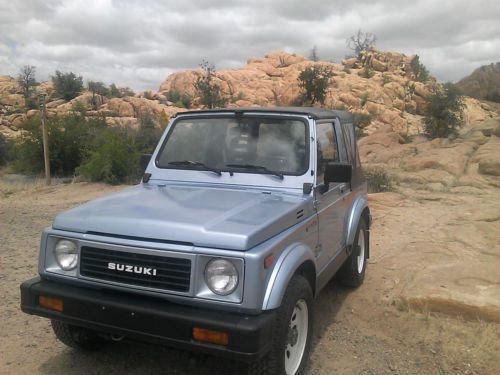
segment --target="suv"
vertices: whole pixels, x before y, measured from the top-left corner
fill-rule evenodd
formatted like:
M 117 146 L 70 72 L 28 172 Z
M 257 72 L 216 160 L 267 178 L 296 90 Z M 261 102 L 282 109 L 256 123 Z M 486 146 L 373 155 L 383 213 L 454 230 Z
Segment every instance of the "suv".
M 346 286 L 356 287 L 363 283 L 369 251 L 369 229 L 371 218 L 367 201 L 366 186 L 359 160 L 352 115 L 348 112 L 309 108 L 285 108 L 246 108 L 182 112 L 173 118 L 149 160 L 140 184 L 89 202 L 58 215 L 51 226 L 42 232 L 39 262 L 39 276 L 21 284 L 21 307 L 24 312 L 50 318 L 57 339 L 72 347 L 93 350 L 113 340 L 132 339 L 225 356 L 247 362 L 250 374 L 302 374 L 310 352 L 313 322 L 313 300 L 334 275 Z

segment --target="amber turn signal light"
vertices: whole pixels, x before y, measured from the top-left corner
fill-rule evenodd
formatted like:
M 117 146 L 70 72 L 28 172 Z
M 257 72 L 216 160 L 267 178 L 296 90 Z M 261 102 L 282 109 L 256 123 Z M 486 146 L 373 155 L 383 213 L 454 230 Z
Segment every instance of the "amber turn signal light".
M 63 300 L 44 296 L 39 296 L 39 305 L 45 308 L 56 311 L 61 312 L 63 311 Z
M 215 331 L 201 328 L 194 326 L 192 334 L 194 340 L 205 342 L 221 345 L 227 346 L 228 342 L 228 334 L 224 332 Z

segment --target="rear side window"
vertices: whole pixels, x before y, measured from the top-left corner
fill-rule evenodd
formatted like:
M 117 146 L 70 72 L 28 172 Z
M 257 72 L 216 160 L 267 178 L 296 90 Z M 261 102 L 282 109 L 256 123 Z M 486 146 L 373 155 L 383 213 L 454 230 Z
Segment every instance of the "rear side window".
M 342 132 L 344 137 L 345 143 L 347 151 L 348 162 L 349 160 L 350 164 L 353 160 L 353 153 L 351 135 L 349 130 L 346 124 L 342 124 L 341 129 L 342 127 Z
M 339 162 L 339 156 L 337 139 L 335 133 L 333 123 L 321 123 L 316 125 L 317 151 L 317 179 L 316 183 L 320 184 L 324 183 L 324 173 L 327 162 Z

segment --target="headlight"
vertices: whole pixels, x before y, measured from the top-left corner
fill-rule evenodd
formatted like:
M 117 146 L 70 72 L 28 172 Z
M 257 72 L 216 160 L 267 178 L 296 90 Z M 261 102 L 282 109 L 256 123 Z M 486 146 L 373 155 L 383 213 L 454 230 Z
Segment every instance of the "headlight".
M 75 242 L 66 239 L 62 239 L 57 242 L 55 247 L 54 252 L 55 257 L 58 264 L 63 270 L 68 271 L 76 268 L 77 264 L 78 257 L 77 250 L 77 246 Z
M 230 261 L 222 259 L 212 259 L 207 265 L 205 269 L 205 279 L 206 283 L 212 292 L 219 295 L 227 295 L 233 292 L 236 288 L 238 284 L 238 272 L 234 265 Z

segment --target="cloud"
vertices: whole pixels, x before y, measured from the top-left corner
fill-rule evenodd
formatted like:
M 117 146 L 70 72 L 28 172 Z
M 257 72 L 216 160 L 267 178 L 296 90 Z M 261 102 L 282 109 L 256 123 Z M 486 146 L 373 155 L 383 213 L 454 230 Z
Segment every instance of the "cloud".
M 37 66 L 38 79 L 47 79 L 56 69 L 74 72 L 90 79 L 130 86 L 137 90 L 156 89 L 167 75 L 177 70 L 196 68 L 203 58 L 215 63 L 218 68 L 233 67 L 244 64 L 249 57 L 263 55 L 272 50 L 285 50 L 307 55 L 314 45 L 321 58 L 338 61 L 348 53 L 344 40 L 359 29 L 375 33 L 379 49 L 419 54 L 423 63 L 441 80 L 457 80 L 480 65 L 500 60 L 500 3 L 492 0 L 443 0 L 438 3 L 431 0 L 328 1 L 320 0 L 257 0 L 249 1 L 227 0 L 186 0 L 182 1 L 122 0 L 26 0 L 20 1 L 0 0 L 0 74 L 16 74 L 21 66 L 28 64 Z

